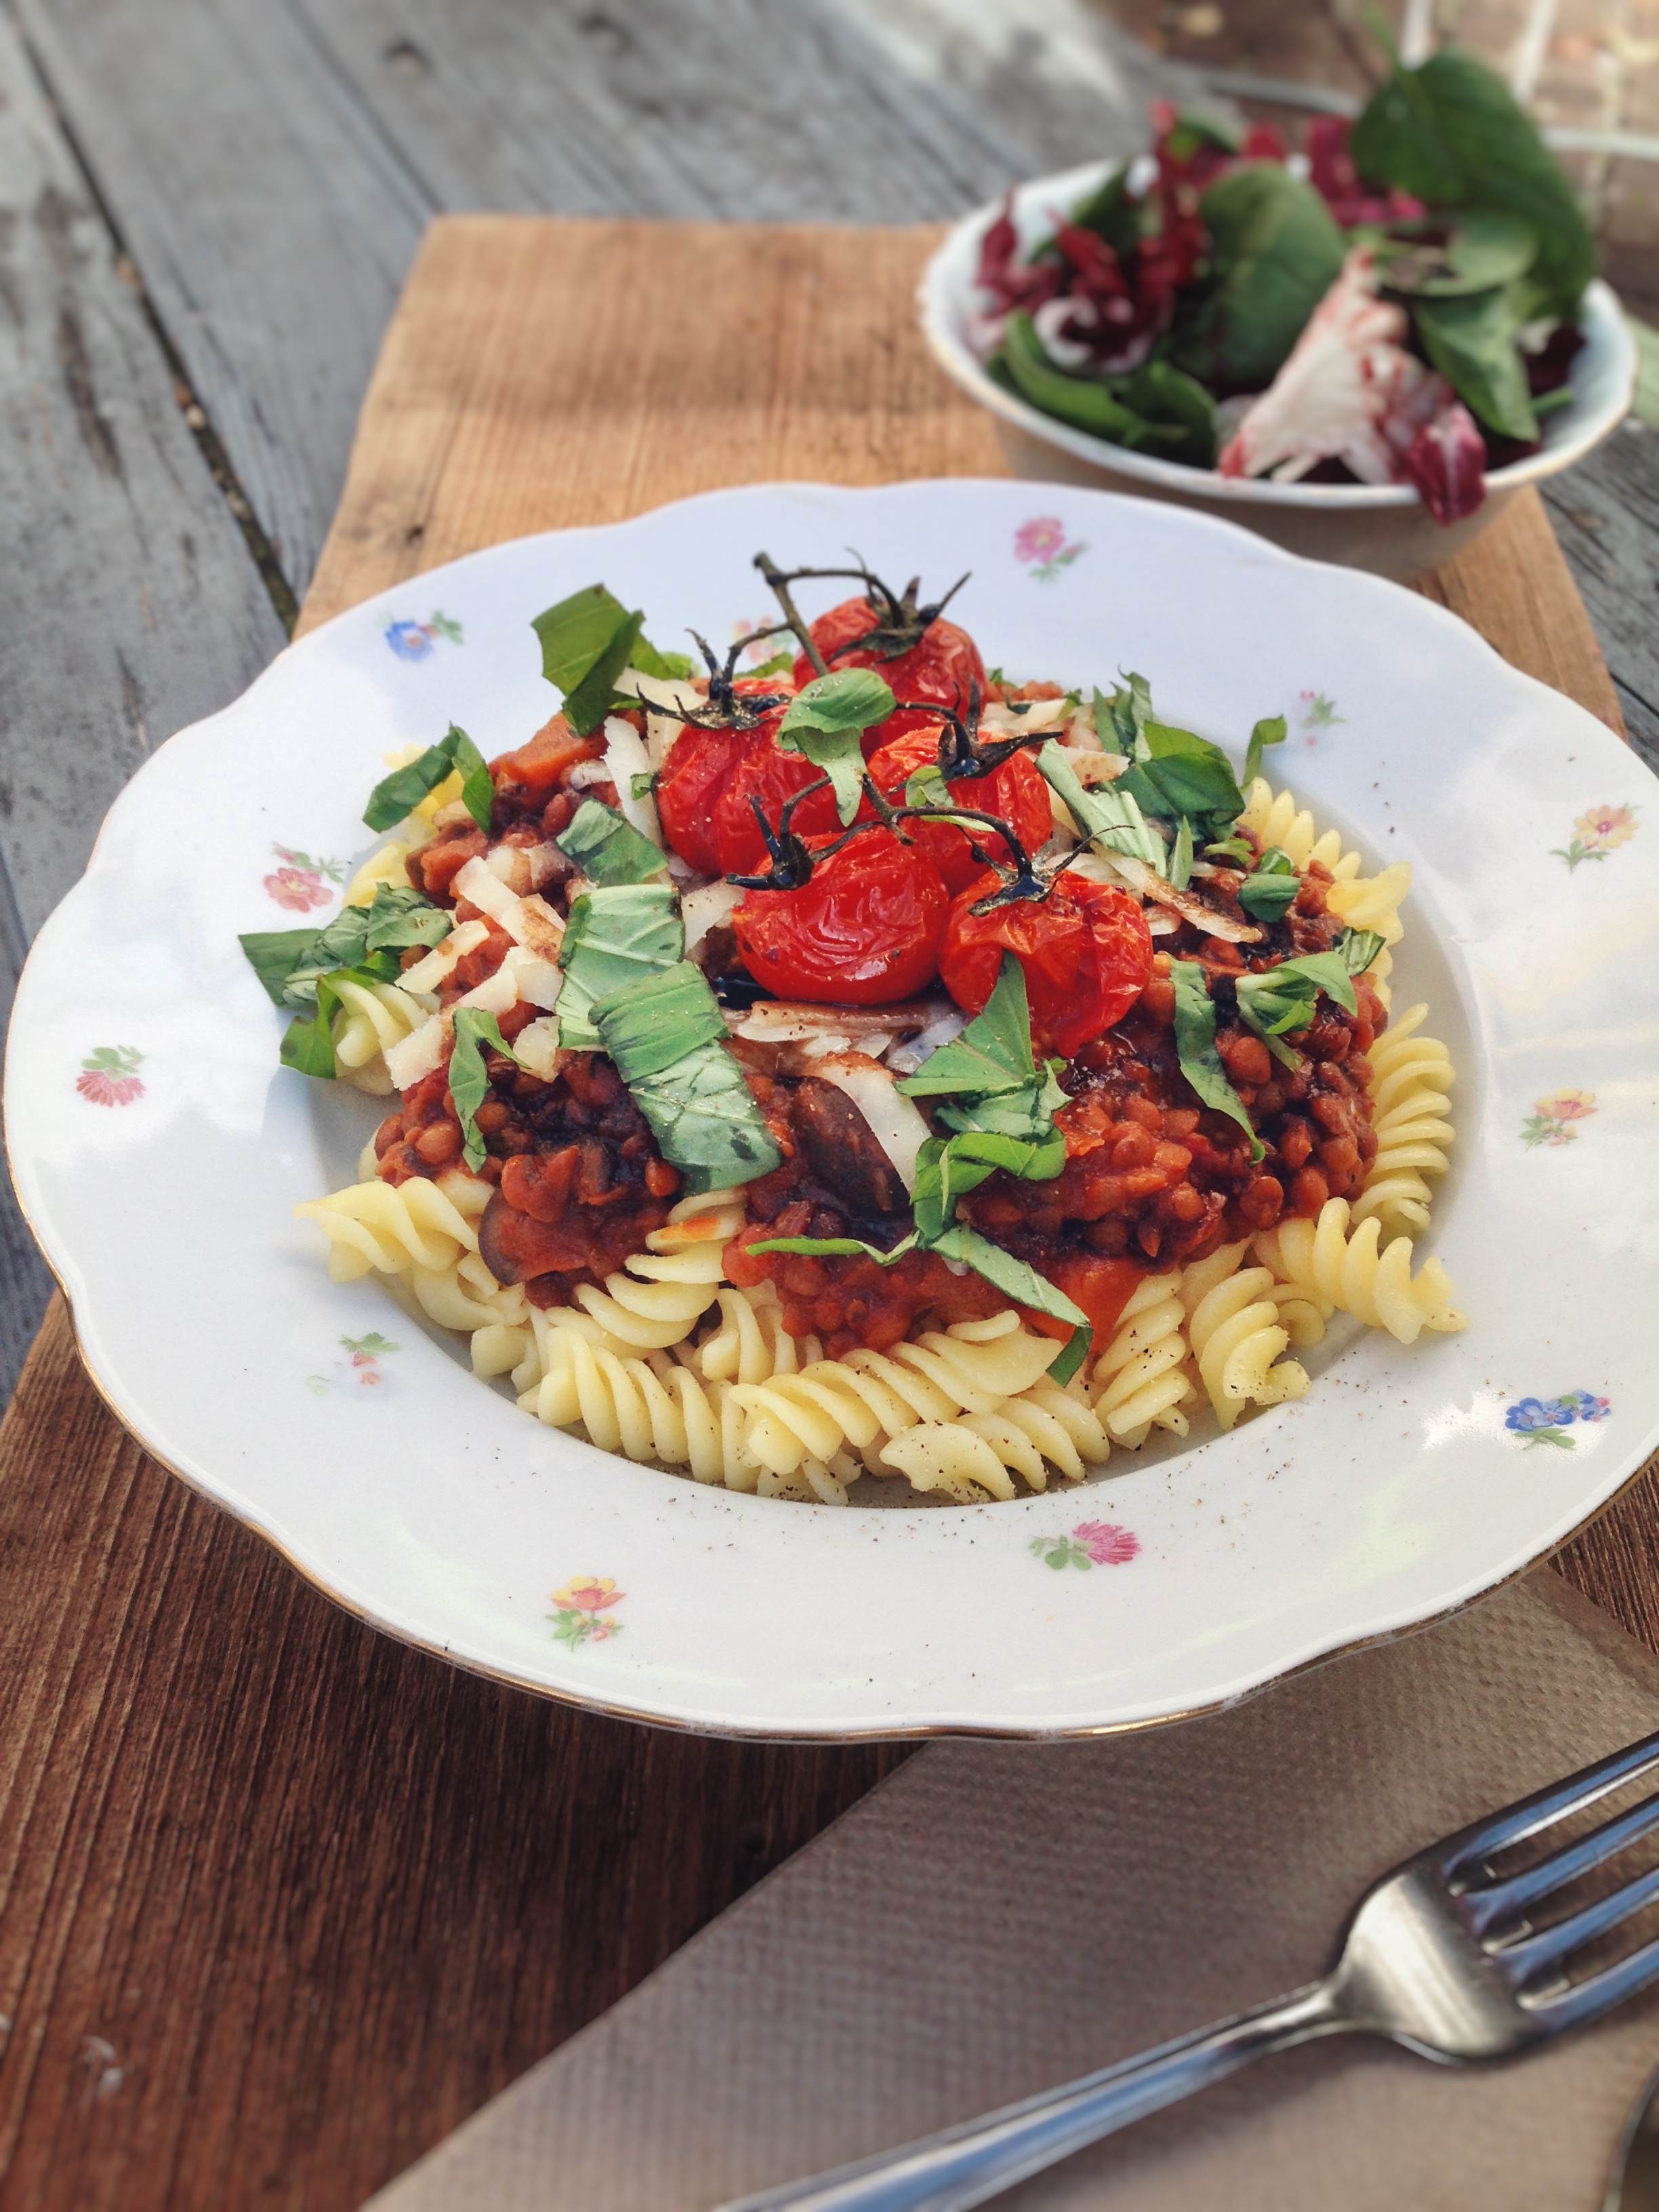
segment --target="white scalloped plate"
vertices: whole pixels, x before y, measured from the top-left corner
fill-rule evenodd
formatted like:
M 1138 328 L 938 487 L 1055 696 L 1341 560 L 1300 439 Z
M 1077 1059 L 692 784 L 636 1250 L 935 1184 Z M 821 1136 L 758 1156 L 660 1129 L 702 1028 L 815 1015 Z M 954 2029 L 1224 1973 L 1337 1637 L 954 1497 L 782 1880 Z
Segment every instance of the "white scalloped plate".
M 1231 1701 L 1319 1656 L 1437 1617 L 1540 1559 L 1613 1497 L 1659 1440 L 1659 1132 L 1656 1131 L 1658 787 L 1639 761 L 1584 711 L 1506 666 L 1468 628 L 1418 597 L 1357 572 L 1304 563 L 1231 526 L 1164 506 L 1020 483 L 947 481 L 865 490 L 773 485 L 708 495 L 610 527 L 526 538 L 469 557 L 360 607 L 285 653 L 239 702 L 165 744 L 112 808 L 88 872 L 42 931 L 19 990 L 6 1073 L 11 1164 L 23 1204 L 71 1300 L 86 1360 L 111 1402 L 156 1456 L 262 1533 L 337 1601 L 392 1633 L 503 1680 L 592 1706 L 707 1730 L 835 1737 L 955 1729 L 1023 1735 L 1133 1727 Z M 240 957 L 235 934 L 332 911 L 337 873 L 371 846 L 357 815 L 386 750 L 463 723 L 489 754 L 521 740 L 549 712 L 531 617 L 600 576 L 670 644 L 688 623 L 719 637 L 768 611 L 751 555 L 824 564 L 851 544 L 895 580 L 973 575 L 953 609 L 1010 672 L 1088 682 L 1142 669 L 1168 717 L 1237 747 L 1258 715 L 1285 712 L 1293 733 L 1269 764 L 1369 856 L 1415 866 L 1395 1003 L 1425 996 L 1458 1062 L 1457 1145 L 1433 1237 L 1474 1326 L 1407 1348 L 1348 1324 L 1315 1354 L 1310 1396 L 1150 1463 L 1121 1453 L 1085 1488 L 969 1510 L 836 1510 L 709 1491 L 539 1428 L 368 1284 L 335 1287 L 294 1204 L 348 1181 L 374 1104 L 277 1069 L 278 1017 Z

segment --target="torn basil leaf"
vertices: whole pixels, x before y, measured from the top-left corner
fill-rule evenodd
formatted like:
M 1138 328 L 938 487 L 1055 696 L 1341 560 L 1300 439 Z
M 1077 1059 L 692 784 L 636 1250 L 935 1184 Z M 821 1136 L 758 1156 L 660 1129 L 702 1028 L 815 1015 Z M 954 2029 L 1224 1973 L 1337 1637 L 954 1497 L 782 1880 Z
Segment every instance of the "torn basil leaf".
M 593 1006 L 591 1018 L 626 1084 L 655 1075 L 713 1041 L 723 1041 L 726 1033 L 720 1006 L 701 969 L 684 960 L 635 982 Z
M 1369 969 L 1384 947 L 1385 940 L 1380 933 L 1358 931 L 1348 927 L 1338 939 L 1334 950 L 1351 975 L 1358 976 Z
M 1236 979 L 1235 990 L 1241 1018 L 1261 1036 L 1269 1038 L 1307 1027 L 1314 1018 L 1317 1000 L 1322 992 L 1350 1013 L 1357 1012 L 1357 1001 L 1348 969 L 1339 952 L 1328 951 L 1290 960 L 1260 974 L 1242 975 Z
M 969 1266 L 1017 1304 L 1073 1324 L 1073 1333 L 1047 1370 L 1048 1379 L 1062 1385 L 1073 1376 L 1088 1352 L 1093 1331 L 1087 1317 L 1073 1302 L 1036 1270 L 963 1224 L 953 1224 L 933 1247 L 943 1256 Z
M 916 1097 L 955 1092 L 988 1094 L 1017 1090 L 1035 1081 L 1036 1066 L 1031 1047 L 1028 1000 L 1023 969 L 1013 954 L 1004 951 L 995 987 L 984 1007 L 957 1037 L 936 1049 L 916 1073 L 902 1080 L 896 1087 L 905 1096 Z
M 918 1239 L 913 1231 L 888 1251 L 860 1240 L 848 1237 L 819 1238 L 806 1237 L 787 1237 L 758 1242 L 745 1248 L 751 1253 L 779 1252 L 809 1256 L 866 1256 L 883 1267 L 891 1266 L 917 1248 Z
M 453 1047 L 448 1070 L 448 1088 L 459 1120 L 464 1141 L 463 1157 L 467 1167 L 476 1174 L 486 1158 L 486 1143 L 476 1126 L 476 1113 L 488 1093 L 489 1079 L 483 1056 L 485 1044 L 516 1063 L 516 1057 L 501 1035 L 496 1015 L 479 1008 L 460 1006 L 453 1013 Z
M 658 784 L 659 771 L 653 769 L 631 774 L 629 780 L 629 796 L 636 801 L 653 797 Z
M 1266 748 L 1285 742 L 1287 735 L 1287 719 L 1282 715 L 1260 719 L 1255 724 L 1248 744 L 1243 781 L 1248 787 L 1261 772 L 1263 752 Z
M 453 772 L 459 772 L 464 780 L 461 798 L 478 827 L 489 831 L 495 790 L 486 763 L 466 732 L 452 722 L 444 738 L 408 764 L 393 771 L 375 786 L 362 818 L 370 829 L 382 832 L 400 822 Z
M 315 978 L 311 987 L 310 1012 L 296 1015 L 281 1041 L 279 1057 L 281 1064 L 316 1079 L 332 1079 L 337 1073 L 331 1032 L 333 1021 L 343 1006 L 338 987 L 348 981 L 369 988 L 389 979 L 378 965 L 340 967 Z
M 616 810 L 597 800 L 585 799 L 566 830 L 554 840 L 558 848 L 592 882 L 603 886 L 645 882 L 665 872 L 667 860 L 661 850 Z
M 1209 843 L 1203 849 L 1207 859 L 1243 862 L 1248 867 L 1254 865 L 1255 854 L 1253 847 L 1242 837 L 1234 837 L 1227 840 Z
M 641 674 L 659 680 L 673 681 L 689 679 L 694 672 L 691 656 L 676 652 L 664 652 L 655 647 L 641 635 L 636 640 L 630 665 Z
M 1041 1140 L 971 1130 L 943 1138 L 930 1138 L 918 1151 L 913 1206 L 918 1233 L 925 1247 L 934 1247 L 954 1220 L 957 1201 L 1000 1169 L 1029 1180 L 1052 1180 L 1065 1165 L 1064 1138 L 1052 1127 Z
M 626 610 L 601 583 L 569 596 L 533 619 L 532 626 L 542 645 L 544 676 L 562 693 L 562 713 L 578 736 L 588 736 L 603 723 L 615 694 L 617 682 L 625 667 L 638 664 L 639 651 L 652 652 L 641 637 L 642 615 Z
M 781 748 L 797 750 L 831 778 L 840 823 L 849 825 L 859 808 L 864 766 L 860 741 L 865 731 L 886 720 L 895 709 L 894 693 L 874 670 L 860 667 L 834 672 L 807 684 L 792 701 L 778 726 L 777 742 Z
M 283 993 L 289 975 L 316 944 L 320 933 L 312 928 L 285 931 L 244 933 L 238 938 L 245 954 L 273 1004 L 280 1007 L 288 1004 Z
M 1194 841 L 1192 823 L 1189 817 L 1184 815 L 1181 818 L 1175 846 L 1169 862 L 1169 879 L 1173 889 L 1184 890 L 1190 882 L 1194 855 Z
M 1280 920 L 1294 903 L 1301 888 L 1301 880 L 1290 857 L 1277 847 L 1267 848 L 1240 886 L 1237 895 L 1242 908 L 1255 920 L 1270 923 Z
M 1231 765 L 1220 747 L 1188 732 L 1149 720 L 1141 730 L 1148 754 L 1110 787 L 1125 799 L 1133 798 L 1144 811 L 1175 819 L 1183 814 L 1230 826 L 1243 811 L 1244 801 Z
M 1142 862 L 1160 875 L 1167 874 L 1167 854 L 1162 839 L 1150 828 L 1134 797 L 1123 789 L 1130 777 L 1121 777 L 1112 783 L 1085 790 L 1060 745 L 1050 738 L 1037 754 L 1037 763 L 1046 780 L 1068 808 L 1085 841 Z
M 373 901 L 368 909 L 365 946 L 370 952 L 415 946 L 435 947 L 454 927 L 453 912 L 437 907 L 411 886 L 405 888 L 382 884 L 376 886 Z
M 630 1094 L 651 1127 L 664 1158 L 681 1171 L 687 1195 L 744 1184 L 779 1167 L 782 1156 L 769 1132 L 739 1065 L 723 1042 L 710 1041 L 659 1073 L 630 1084 Z
M 574 899 L 558 958 L 565 980 L 558 998 L 559 1042 L 565 1050 L 603 1050 L 602 1040 L 589 1017 L 592 1005 L 683 958 L 685 935 L 672 885 L 653 884 L 604 886 Z
M 1249 1135 L 1253 1160 L 1259 1160 L 1266 1151 L 1228 1077 L 1216 1046 L 1216 1011 L 1208 992 L 1205 972 L 1200 963 L 1172 959 L 1170 972 L 1176 990 L 1175 1032 L 1181 1069 L 1189 1085 L 1205 1104 L 1232 1118 Z

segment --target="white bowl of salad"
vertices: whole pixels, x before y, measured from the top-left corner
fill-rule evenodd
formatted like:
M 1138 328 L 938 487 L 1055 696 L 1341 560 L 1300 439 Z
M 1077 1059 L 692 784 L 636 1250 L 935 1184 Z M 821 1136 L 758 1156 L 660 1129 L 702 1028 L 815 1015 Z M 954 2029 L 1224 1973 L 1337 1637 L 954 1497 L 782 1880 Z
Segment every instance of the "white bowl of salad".
M 1413 70 L 1396 70 L 1357 120 L 1320 118 L 1296 152 L 1268 125 L 1240 141 L 1209 121 L 1154 107 L 1155 149 L 1129 163 L 1096 163 L 1029 182 L 956 225 L 926 268 L 918 295 L 923 332 L 945 373 L 992 413 L 1015 473 L 1177 501 L 1243 525 L 1297 552 L 1407 579 L 1443 562 L 1488 524 L 1519 489 L 1571 466 L 1612 432 L 1632 405 L 1637 350 L 1614 295 L 1595 274 L 1595 245 L 1569 184 L 1503 83 L 1474 58 L 1449 48 Z

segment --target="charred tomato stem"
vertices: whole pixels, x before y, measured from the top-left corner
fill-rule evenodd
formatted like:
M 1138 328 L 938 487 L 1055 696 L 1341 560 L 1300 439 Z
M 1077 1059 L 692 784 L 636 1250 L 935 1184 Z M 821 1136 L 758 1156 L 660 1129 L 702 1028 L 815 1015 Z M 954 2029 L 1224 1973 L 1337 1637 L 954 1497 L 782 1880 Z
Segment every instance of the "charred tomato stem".
M 782 572 L 763 550 L 755 556 L 754 563 L 777 599 L 787 619 L 787 626 L 793 631 L 817 674 L 821 677 L 830 673 L 826 663 L 795 606 L 789 587 L 792 581 L 817 572 L 810 571 Z
M 757 727 L 769 712 L 787 702 L 791 693 L 738 693 L 735 688 L 737 656 L 752 642 L 781 634 L 788 625 L 780 624 L 754 631 L 735 641 L 721 665 L 707 640 L 695 629 L 689 631 L 702 651 L 708 670 L 708 708 L 676 710 L 676 719 L 690 727 L 709 730 L 734 729 L 741 732 Z
M 798 580 L 841 579 L 857 580 L 864 584 L 866 600 L 877 619 L 872 629 L 837 647 L 834 657 L 839 660 L 850 653 L 873 647 L 881 661 L 894 659 L 913 648 L 969 578 L 967 571 L 939 601 L 919 606 L 916 599 L 921 579 L 913 576 L 902 594 L 894 592 L 854 551 L 854 566 L 802 568 L 787 572 L 779 570 L 766 554 L 757 555 L 755 563 L 780 601 L 817 674 L 828 674 L 829 669 L 806 629 L 802 625 L 789 593 L 789 586 Z

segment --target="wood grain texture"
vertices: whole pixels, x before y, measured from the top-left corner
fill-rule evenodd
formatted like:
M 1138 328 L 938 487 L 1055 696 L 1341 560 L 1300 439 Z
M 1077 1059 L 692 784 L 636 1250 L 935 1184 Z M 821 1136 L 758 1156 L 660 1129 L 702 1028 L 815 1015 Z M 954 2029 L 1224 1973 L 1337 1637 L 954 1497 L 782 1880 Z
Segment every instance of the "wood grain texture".
M 902 1757 L 900 1750 L 765 1748 L 672 1736 L 580 1715 L 456 1673 L 369 1632 L 324 1601 L 264 1546 L 149 1462 L 100 1407 L 77 1368 L 62 1304 L 55 1305 L 0 1441 L 0 2010 L 12 2023 L 0 2060 L 0 2212 L 61 2204 L 94 2212 L 347 2212 L 529 2062 L 595 2013 Z M 338 524 L 320 566 L 307 622 L 469 548 L 521 530 L 603 520 L 707 484 L 787 472 L 852 481 L 997 469 L 984 420 L 928 368 L 906 308 L 925 236 L 470 219 L 443 222 L 428 237 L 372 388 Z M 1547 550 L 1523 509 L 1487 574 L 1472 553 L 1440 589 L 1478 612 L 1518 665 L 1553 668 L 1603 712 L 1609 698 L 1571 628 L 1540 641 L 1526 565 Z M 1577 1547 L 1573 1577 L 1651 1637 L 1659 1577 L 1639 1496 Z M 594 270 L 651 290 L 694 273 L 710 320 L 623 347 Z M 732 351 L 718 335 L 736 326 L 757 339 Z
M 1196 80 L 1141 52 L 1077 0 L 1029 0 L 1003 24 L 992 11 L 839 0 L 698 0 L 694 20 L 669 0 L 15 0 L 29 39 L 253 508 L 297 592 L 307 584 L 339 490 L 354 422 L 380 337 L 428 215 L 482 207 L 578 214 L 899 223 L 961 212 L 1023 173 L 1140 145 L 1150 94 L 1189 93 Z M 672 323 L 696 313 L 695 297 L 674 282 L 654 310 Z
M 1650 767 L 1659 772 L 1659 434 L 1632 417 L 1612 441 L 1544 490 L 1551 520 L 1581 591 L 1604 653 L 1631 741 Z
M 117 274 L 115 247 L 33 79 L 9 17 L 0 12 L 0 1034 L 27 942 L 82 870 L 103 812 L 154 744 L 237 696 L 284 641 L 257 571 L 180 413 L 164 356 L 131 288 Z M 0 1403 L 3 1403 L 44 1310 L 50 1281 L 0 1173 Z

